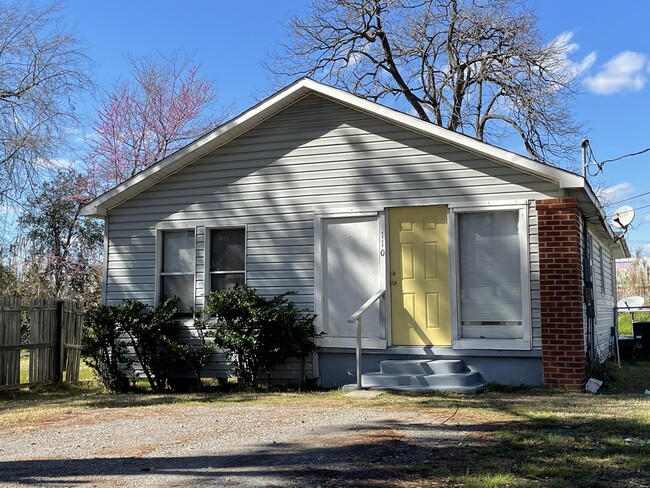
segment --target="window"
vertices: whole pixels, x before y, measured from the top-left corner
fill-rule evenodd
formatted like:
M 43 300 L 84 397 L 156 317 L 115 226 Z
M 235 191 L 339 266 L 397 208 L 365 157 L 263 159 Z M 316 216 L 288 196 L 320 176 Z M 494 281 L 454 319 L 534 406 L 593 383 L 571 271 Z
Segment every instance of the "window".
M 600 282 L 600 286 L 601 296 L 605 296 L 606 292 L 605 291 L 605 267 L 604 262 L 603 249 L 601 245 L 598 246 L 599 256 L 599 264 Z
M 525 250 L 520 233 L 520 221 L 524 211 L 514 210 L 462 213 L 458 214 L 458 227 L 460 314 L 461 338 L 481 338 L 524 339 L 523 325 L 524 321 L 523 304 L 522 254 Z
M 161 300 L 175 296 L 181 299 L 180 308 L 183 313 L 189 311 L 189 307 L 194 305 L 195 246 L 195 235 L 194 230 L 180 230 L 178 231 L 165 231 L 161 232 L 162 240 L 162 253 L 160 281 Z
M 610 273 L 611 295 L 614 299 L 617 297 L 616 276 L 616 266 L 615 261 L 613 257 L 611 257 L 609 261 L 610 265 Z
M 228 228 L 226 229 L 214 229 L 210 230 L 210 256 L 209 271 L 210 291 L 219 291 L 237 284 L 243 285 L 246 281 L 245 266 L 245 228 Z

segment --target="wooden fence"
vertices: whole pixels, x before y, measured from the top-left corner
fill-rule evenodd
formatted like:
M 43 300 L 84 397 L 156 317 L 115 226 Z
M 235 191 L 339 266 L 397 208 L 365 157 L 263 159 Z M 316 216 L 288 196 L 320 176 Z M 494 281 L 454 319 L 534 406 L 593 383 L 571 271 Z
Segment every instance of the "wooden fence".
M 73 382 L 78 381 L 81 356 L 81 342 L 83 319 L 83 304 L 79 302 L 65 301 L 58 301 L 54 299 L 33 299 L 26 305 L 22 305 L 18 297 L 0 297 L 0 391 L 13 390 L 64 381 Z M 22 338 L 21 325 L 23 330 L 28 332 Z

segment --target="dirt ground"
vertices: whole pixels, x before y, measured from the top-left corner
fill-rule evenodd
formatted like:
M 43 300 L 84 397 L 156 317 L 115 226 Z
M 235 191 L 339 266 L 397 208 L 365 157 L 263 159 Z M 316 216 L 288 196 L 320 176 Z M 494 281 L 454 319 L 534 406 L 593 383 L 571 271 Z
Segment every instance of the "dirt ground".
M 459 451 L 472 443 L 472 437 L 459 421 L 448 422 L 450 415 L 436 418 L 427 413 L 378 408 L 346 408 L 306 406 L 236 404 L 232 405 L 159 405 L 138 407 L 67 411 L 38 425 L 7 428 L 0 432 L 0 486 L 75 486 L 128 487 L 152 486 L 321 487 L 348 486 L 381 487 L 416 487 L 418 465 L 429 468 L 438 461 L 435 453 Z

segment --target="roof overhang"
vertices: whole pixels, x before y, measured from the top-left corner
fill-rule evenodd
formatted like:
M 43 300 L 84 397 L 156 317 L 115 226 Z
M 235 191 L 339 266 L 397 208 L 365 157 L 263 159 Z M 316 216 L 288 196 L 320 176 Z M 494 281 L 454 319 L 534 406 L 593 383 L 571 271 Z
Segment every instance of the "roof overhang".
M 446 129 L 420 119 L 307 78 L 302 78 L 242 113 L 219 127 L 106 192 L 82 208 L 82 215 L 101 217 L 107 215 L 108 211 L 133 197 L 246 132 L 305 97 L 314 94 L 411 130 L 433 138 L 525 173 L 531 174 L 556 184 L 578 200 L 591 221 L 600 223 L 604 233 L 612 242 L 616 240 L 597 198 L 586 180 L 574 173 L 542 163 Z
M 251 108 L 219 127 L 106 192 L 83 207 L 81 214 L 91 216 L 105 216 L 110 209 L 117 206 L 221 146 L 229 142 L 308 95 L 315 94 L 425 135 L 493 160 L 497 162 L 551 181 L 562 187 L 577 187 L 583 178 L 567 171 L 534 161 L 509 151 L 492 146 L 462 134 L 456 133 L 417 118 L 364 99 L 338 89 L 319 83 L 304 77 Z
M 583 185 L 566 189 L 568 194 L 577 200 L 581 208 L 585 218 L 599 233 L 604 239 L 610 243 L 608 247 L 612 252 L 615 259 L 630 257 L 630 252 L 627 243 L 622 234 L 614 232 L 609 224 L 604 210 L 593 190 L 585 178 L 581 178 Z

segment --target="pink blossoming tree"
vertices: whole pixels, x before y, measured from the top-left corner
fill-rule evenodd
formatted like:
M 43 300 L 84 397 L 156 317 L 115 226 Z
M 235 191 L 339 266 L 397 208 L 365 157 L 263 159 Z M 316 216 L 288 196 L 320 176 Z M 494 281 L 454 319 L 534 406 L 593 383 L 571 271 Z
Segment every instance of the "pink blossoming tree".
M 131 60 L 133 82 L 117 85 L 102 101 L 94 127 L 95 138 L 91 142 L 86 164 L 91 194 L 97 195 L 126 180 L 200 136 L 217 127 L 223 118 L 223 114 L 216 111 L 214 107 L 216 96 L 212 82 L 199 74 L 200 64 L 187 57 L 174 56 L 159 62 L 149 58 Z

